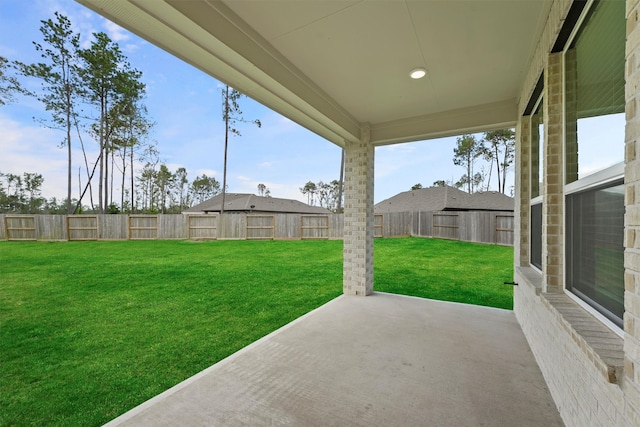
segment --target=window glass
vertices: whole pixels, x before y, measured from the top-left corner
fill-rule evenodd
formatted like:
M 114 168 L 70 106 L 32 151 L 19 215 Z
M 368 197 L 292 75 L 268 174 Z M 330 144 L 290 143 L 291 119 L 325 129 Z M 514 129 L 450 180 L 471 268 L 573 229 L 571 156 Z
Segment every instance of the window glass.
M 570 290 L 589 302 L 597 309 L 621 327 L 624 310 L 624 249 L 623 245 L 624 223 L 624 186 L 620 181 L 613 186 L 606 186 L 577 193 L 567 196 L 568 268 L 568 282 Z
M 543 101 L 541 98 L 531 118 L 531 151 L 530 155 L 531 161 L 531 199 L 535 199 L 543 194 L 544 134 L 543 109 Z M 542 270 L 542 202 L 537 200 L 536 203 L 532 203 L 530 209 L 530 264 Z
M 578 120 L 578 137 L 580 141 L 580 147 L 578 153 L 579 158 L 577 179 L 580 179 L 593 173 L 620 162 L 624 161 L 624 153 L 625 127 L 626 121 L 624 112 L 605 116 L 599 116 Z M 611 141 L 611 148 L 606 150 L 606 146 L 602 141 Z
M 569 49 L 565 51 L 565 72 L 566 155 L 566 183 L 570 183 L 624 160 L 624 142 L 625 118 L 624 113 L 625 15 L 625 3 L 616 1 L 608 2 L 602 1 L 594 4 Z
M 530 264 L 542 270 L 542 203 L 532 204 L 530 209 L 531 213 L 531 231 L 530 240 L 531 244 L 530 257 Z
M 531 117 L 531 197 L 532 199 L 542 195 L 543 175 L 544 136 L 543 109 L 543 101 L 541 100 L 535 112 Z
M 614 169 L 593 174 L 624 160 L 625 123 L 624 80 L 625 54 L 625 1 L 601 1 L 593 3 L 573 41 L 564 54 L 565 106 L 565 183 L 573 183 L 566 197 L 566 288 L 621 327 L 624 311 L 624 186 L 622 180 L 611 174 Z M 591 174 L 589 181 L 582 179 Z

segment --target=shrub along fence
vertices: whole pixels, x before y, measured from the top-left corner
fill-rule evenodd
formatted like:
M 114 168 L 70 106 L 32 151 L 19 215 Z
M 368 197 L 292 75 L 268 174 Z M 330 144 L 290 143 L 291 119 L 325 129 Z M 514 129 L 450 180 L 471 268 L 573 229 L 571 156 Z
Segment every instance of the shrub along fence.
M 342 214 L 313 215 L 289 214 L 231 214 L 185 215 L 178 214 L 168 215 L 21 215 L 0 214 L 0 240 L 38 240 L 47 241 L 70 240 L 126 240 L 187 239 L 199 240 L 216 239 L 277 239 L 281 240 L 312 239 L 342 239 L 345 219 Z M 505 245 L 513 245 L 513 213 L 476 211 L 445 212 L 406 212 L 383 214 L 376 214 L 374 220 L 374 232 L 376 237 L 398 237 L 411 236 L 436 237 L 457 240 Z

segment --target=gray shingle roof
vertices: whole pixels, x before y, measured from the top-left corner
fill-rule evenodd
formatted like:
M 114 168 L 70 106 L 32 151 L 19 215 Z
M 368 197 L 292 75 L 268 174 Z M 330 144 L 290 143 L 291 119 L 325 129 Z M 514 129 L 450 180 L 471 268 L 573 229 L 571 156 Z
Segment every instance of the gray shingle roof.
M 257 196 L 253 194 L 237 193 L 227 193 L 225 196 L 225 212 L 262 212 L 285 213 L 322 214 L 327 214 L 331 212 L 327 209 L 321 207 L 311 206 L 296 200 Z M 220 194 L 210 199 L 203 202 L 184 211 L 186 213 L 219 212 L 221 209 L 222 199 L 222 195 Z
M 481 192 L 470 194 L 449 186 L 442 187 L 433 187 L 403 192 L 380 202 L 375 205 L 375 213 L 428 211 L 464 210 L 514 211 L 514 199 L 498 192 Z

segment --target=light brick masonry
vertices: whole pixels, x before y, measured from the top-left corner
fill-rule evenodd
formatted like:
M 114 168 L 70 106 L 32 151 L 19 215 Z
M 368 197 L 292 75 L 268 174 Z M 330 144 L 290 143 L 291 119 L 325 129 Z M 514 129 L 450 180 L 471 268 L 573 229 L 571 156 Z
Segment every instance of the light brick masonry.
M 550 54 L 544 74 L 543 110 L 544 114 L 544 169 L 543 190 L 542 257 L 543 287 L 545 292 L 562 292 L 562 275 L 563 255 L 562 251 L 563 231 L 563 151 L 563 108 L 562 53 Z
M 370 295 L 373 291 L 373 257 L 374 221 L 374 148 L 370 141 L 370 127 L 364 126 L 361 132 L 361 141 L 357 143 L 346 143 L 345 152 L 345 178 L 344 229 L 344 245 L 343 292 L 348 295 Z
M 625 80 L 626 129 L 625 154 L 625 181 L 626 185 L 625 198 L 626 211 L 625 220 L 625 305 L 624 324 L 625 330 L 624 357 L 625 380 L 622 385 L 625 395 L 625 416 L 636 425 L 640 425 L 640 258 L 640 248 L 639 241 L 640 219 L 638 213 L 640 209 L 640 161 L 638 154 L 640 135 L 640 115 L 637 107 L 640 100 L 640 3 L 636 0 L 627 0 L 627 28 Z
M 640 0 L 626 0 L 626 41 L 625 88 L 626 135 L 625 148 L 625 293 L 624 336 L 620 337 L 564 293 L 564 202 L 563 185 L 576 179 L 577 166 L 576 141 L 566 137 L 563 133 L 575 134 L 567 126 L 565 115 L 575 116 L 575 86 L 570 83 L 576 60 L 570 55 L 564 59 L 562 53 L 549 54 L 543 61 L 545 78 L 544 99 L 545 143 L 543 203 L 543 274 L 527 266 L 530 193 L 525 187 L 531 175 L 531 134 L 529 118 L 521 117 L 517 127 L 518 180 L 520 187 L 516 195 L 516 216 L 519 220 L 519 237 L 515 245 L 515 281 L 519 283 L 514 292 L 514 310 L 563 418 L 567 426 L 640 426 L 640 124 L 640 13 Z M 567 1 L 554 1 L 547 24 L 536 53 L 545 50 L 548 54 L 571 5 Z M 535 56 L 527 83 L 521 95 L 520 105 L 523 112 L 540 70 L 540 56 Z M 566 64 L 569 82 L 563 82 L 563 63 L 566 59 Z

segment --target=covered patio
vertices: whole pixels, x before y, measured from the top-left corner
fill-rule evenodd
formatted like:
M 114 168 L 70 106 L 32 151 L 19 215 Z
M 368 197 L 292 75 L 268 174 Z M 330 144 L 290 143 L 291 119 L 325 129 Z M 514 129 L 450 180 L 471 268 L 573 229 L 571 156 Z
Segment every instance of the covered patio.
M 565 425 L 640 425 L 640 154 L 640 1 L 522 0 L 334 0 L 76 0 L 95 11 L 333 143 L 345 149 L 343 293 L 347 296 L 374 296 L 367 298 L 342 298 L 213 368 L 167 396 L 166 406 L 178 418 L 196 413 L 206 417 L 192 422 L 206 424 L 235 407 L 243 410 L 221 424 L 306 423 L 293 408 L 305 406 L 313 424 L 321 412 L 335 417 L 321 424 L 342 424 L 341 415 L 356 421 L 370 417 L 380 424 L 410 424 L 427 415 L 444 425 L 498 424 L 487 417 L 506 407 L 511 418 L 500 423 L 526 425 L 531 410 L 538 414 L 538 401 L 530 397 L 545 386 L 533 381 L 513 382 L 522 361 L 540 378 L 524 342 L 521 327 Z M 396 298 L 374 294 L 374 163 L 375 147 L 515 127 L 516 131 L 515 164 L 516 229 L 514 235 L 514 314 L 479 316 L 478 309 L 421 301 L 421 310 L 395 309 Z M 585 164 L 585 120 L 616 119 L 594 142 L 596 166 Z M 308 359 L 287 371 L 289 355 Z M 260 384 L 259 372 L 274 371 L 271 382 Z M 613 167 L 600 161 L 608 153 L 614 153 Z M 137 422 L 156 412 L 140 410 Z M 328 309 L 340 322 L 321 316 Z M 208 391 L 225 394 L 208 401 Z M 190 403 L 192 410 L 180 411 L 181 402 Z M 499 332 L 492 336 L 486 325 L 494 325 Z M 159 412 L 157 421 L 173 416 Z M 525 392 L 527 405 L 518 399 Z M 480 386 L 494 384 L 490 392 Z
M 83 4 L 174 55 L 344 149 L 345 161 L 344 201 L 344 293 L 350 295 L 370 295 L 373 291 L 374 179 L 375 147 L 516 126 L 523 80 L 529 78 L 527 69 L 536 53 L 536 41 L 544 31 L 552 1 L 448 1 L 374 0 L 301 1 L 279 0 L 257 1 L 215 0 L 77 0 Z
M 341 296 L 112 421 L 108 426 L 214 426 L 395 426 L 563 426 L 562 421 L 540 371 L 512 311 L 374 292 L 369 298 Z

